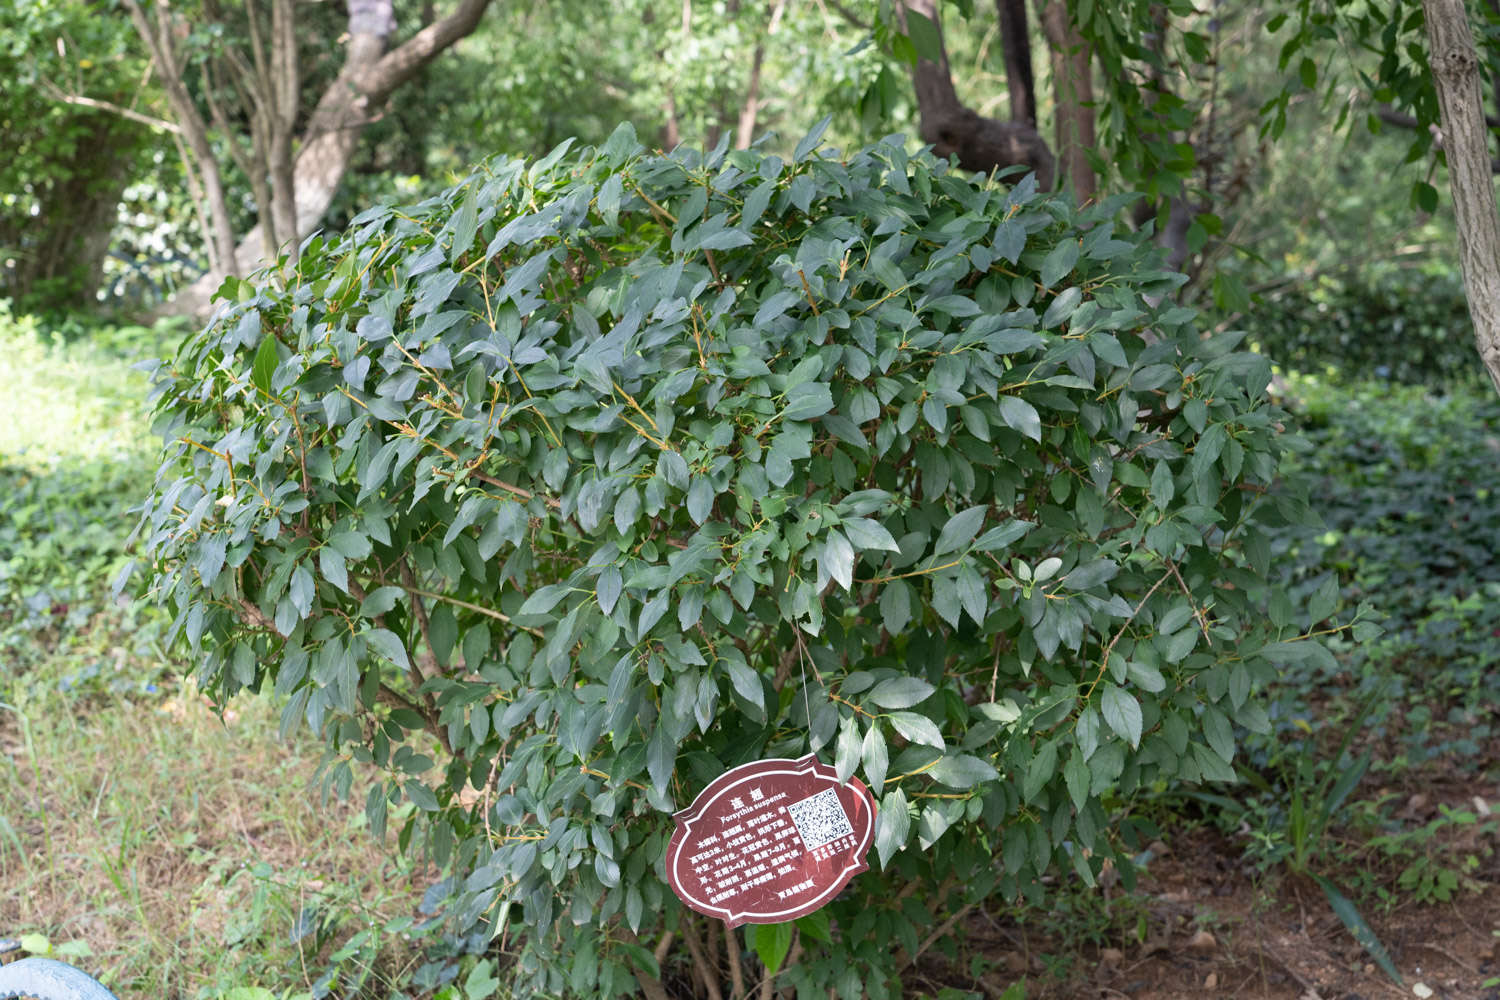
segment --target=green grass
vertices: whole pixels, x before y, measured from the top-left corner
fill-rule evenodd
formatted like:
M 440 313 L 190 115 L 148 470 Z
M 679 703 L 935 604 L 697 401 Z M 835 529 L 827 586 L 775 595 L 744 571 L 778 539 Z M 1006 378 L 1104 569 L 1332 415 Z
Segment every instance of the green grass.
M 92 971 L 123 997 L 250 1000 L 324 994 L 385 996 L 417 971 L 423 956 L 400 932 L 413 926 L 422 889 L 430 877 L 368 838 L 361 808 L 319 801 L 315 786 L 320 750 L 308 737 L 279 741 L 276 707 L 263 698 L 242 699 L 220 716 L 187 678 L 191 668 L 165 650 L 165 612 L 112 593 L 111 582 L 129 562 L 130 507 L 150 486 L 157 446 L 146 425 L 146 378 L 129 365 L 169 346 L 169 334 L 137 328 L 107 328 L 71 341 L 0 309 L 0 550 L 0 886 L 0 936 L 20 936 L 30 950 L 56 953 Z
M 320 746 L 306 733 L 284 743 L 276 737 L 278 708 L 265 698 L 239 698 L 220 716 L 187 679 L 191 666 L 166 649 L 164 611 L 112 593 L 111 582 L 129 562 L 130 505 L 150 486 L 157 446 L 146 425 L 146 379 L 129 365 L 170 347 L 171 333 L 111 327 L 68 339 L 0 310 L 0 751 L 0 936 L 18 936 L 93 971 L 122 996 L 200 1000 L 273 1000 L 319 996 L 478 998 L 491 995 L 493 966 L 443 957 L 484 943 L 443 942 L 419 902 L 436 873 L 399 861 L 393 845 L 370 841 L 358 802 L 321 804 L 317 792 Z M 1327 530 L 1280 537 L 1277 564 L 1311 590 L 1332 576 L 1349 604 L 1368 599 L 1387 616 L 1385 636 L 1364 645 L 1341 639 L 1338 673 L 1288 670 L 1277 689 L 1277 739 L 1246 748 L 1244 765 L 1262 772 L 1266 789 L 1243 788 L 1217 804 L 1201 798 L 1251 858 L 1275 866 L 1290 846 L 1285 805 L 1304 767 L 1316 789 L 1363 691 L 1382 678 L 1391 686 L 1375 724 L 1355 744 L 1375 756 L 1369 775 L 1334 814 L 1316 868 L 1338 878 L 1367 917 L 1405 905 L 1464 900 L 1493 887 L 1461 834 L 1493 822 L 1455 812 L 1423 825 L 1397 814 L 1404 795 L 1376 790 L 1439 766 L 1493 779 L 1498 763 L 1475 754 L 1491 731 L 1483 708 L 1500 696 L 1500 505 L 1500 406 L 1485 389 L 1447 392 L 1382 384 L 1333 385 L 1292 377 L 1293 408 L 1308 446 L 1292 470 L 1306 477 Z M 1079 950 L 1128 938 L 1141 913 L 1125 900 L 1101 909 L 1096 895 L 1064 893 L 1045 914 L 1017 912 L 1017 925 L 1043 927 L 1058 944 L 1058 967 L 1074 968 Z M 1191 821 L 1180 798 L 1150 805 L 1164 831 Z

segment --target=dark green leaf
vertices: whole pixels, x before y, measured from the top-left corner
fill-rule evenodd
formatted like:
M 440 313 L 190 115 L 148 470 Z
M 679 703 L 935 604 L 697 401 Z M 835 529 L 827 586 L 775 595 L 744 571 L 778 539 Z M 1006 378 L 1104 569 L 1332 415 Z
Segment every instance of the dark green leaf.
M 945 742 L 937 725 L 930 719 L 917 713 L 906 711 L 897 711 L 890 714 L 888 718 L 898 733 L 906 739 L 914 743 L 930 746 L 941 750 L 945 749 Z
M 1041 442 L 1041 422 L 1038 412 L 1031 404 L 1015 396 L 1001 396 L 999 403 L 1001 415 L 1006 425 L 1033 440 Z
M 263 338 L 254 358 L 252 373 L 252 383 L 266 396 L 272 396 L 272 379 L 279 362 L 276 337 L 268 333 Z
M 883 786 L 889 763 L 889 757 L 885 739 L 880 729 L 878 721 L 872 720 L 863 740 L 861 755 L 862 766 L 872 792 L 878 796 L 882 793 Z
M 1100 705 L 1100 711 L 1106 723 L 1119 737 L 1130 743 L 1132 747 L 1139 745 L 1142 731 L 1142 712 L 1139 704 L 1133 696 L 1117 685 L 1106 683 L 1104 687 Z
M 983 522 L 987 508 L 983 506 L 975 506 L 966 509 L 952 516 L 946 523 L 940 533 L 933 551 L 934 556 L 955 551 L 966 546 L 976 535 Z
M 1335 913 L 1360 945 L 1398 986 L 1404 988 L 1404 982 L 1382 943 L 1351 901 L 1345 896 L 1324 876 L 1314 875 Z
M 880 707 L 890 709 L 904 709 L 909 708 L 923 701 L 934 692 L 933 686 L 921 678 L 908 675 L 900 675 L 889 677 L 877 684 L 866 696 L 867 700 Z
M 1039 274 L 1042 286 L 1050 289 L 1073 270 L 1080 253 L 1080 243 L 1073 239 L 1065 239 L 1046 255 L 1040 266 Z
M 905 794 L 901 788 L 894 788 L 882 798 L 876 821 L 875 846 L 882 868 L 887 866 L 891 857 L 905 845 L 910 829 L 910 821 Z
M 941 758 L 929 769 L 928 774 L 941 783 L 957 789 L 967 789 L 982 782 L 993 780 L 998 777 L 998 772 L 989 762 L 975 756 L 960 754 Z

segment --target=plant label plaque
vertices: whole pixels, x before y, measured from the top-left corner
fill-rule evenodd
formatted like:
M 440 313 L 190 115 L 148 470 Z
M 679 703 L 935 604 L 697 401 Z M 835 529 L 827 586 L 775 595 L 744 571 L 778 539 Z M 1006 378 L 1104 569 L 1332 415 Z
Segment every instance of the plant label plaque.
M 870 791 L 856 777 L 839 786 L 834 768 L 809 755 L 798 759 L 770 759 L 751 762 L 732 769 L 712 781 L 689 807 L 673 815 L 677 826 L 668 844 L 666 862 L 668 880 L 675 893 L 693 910 L 724 920 L 730 928 L 746 923 L 778 923 L 792 920 L 825 906 L 857 874 L 868 869 L 864 859 L 873 838 L 876 805 Z

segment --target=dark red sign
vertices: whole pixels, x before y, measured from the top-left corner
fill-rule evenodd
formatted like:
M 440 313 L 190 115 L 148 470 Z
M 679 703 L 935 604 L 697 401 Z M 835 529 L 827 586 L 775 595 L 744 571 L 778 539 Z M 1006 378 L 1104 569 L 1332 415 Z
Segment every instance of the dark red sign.
M 799 759 L 771 759 L 751 762 L 732 769 L 711 782 L 688 808 L 675 814 L 676 828 L 667 848 L 666 869 L 671 888 L 692 909 L 724 920 L 731 928 L 743 923 L 778 923 L 792 920 L 825 906 L 857 874 L 868 869 L 864 858 L 873 838 L 876 803 L 867 788 L 855 777 L 840 787 L 834 769 L 810 755 Z

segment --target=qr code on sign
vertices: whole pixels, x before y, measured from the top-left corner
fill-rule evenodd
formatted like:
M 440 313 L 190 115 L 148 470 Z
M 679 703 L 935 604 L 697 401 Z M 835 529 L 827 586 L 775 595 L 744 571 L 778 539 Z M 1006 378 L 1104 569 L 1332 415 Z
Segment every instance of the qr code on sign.
M 853 833 L 853 829 L 835 790 L 830 788 L 803 799 L 787 807 L 787 811 L 807 849 L 814 850 Z

